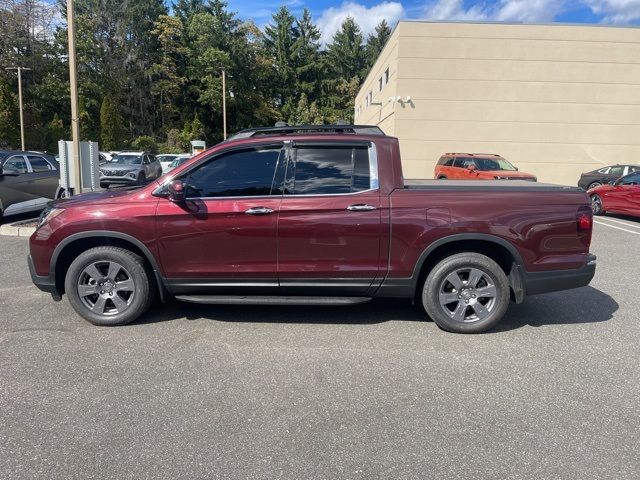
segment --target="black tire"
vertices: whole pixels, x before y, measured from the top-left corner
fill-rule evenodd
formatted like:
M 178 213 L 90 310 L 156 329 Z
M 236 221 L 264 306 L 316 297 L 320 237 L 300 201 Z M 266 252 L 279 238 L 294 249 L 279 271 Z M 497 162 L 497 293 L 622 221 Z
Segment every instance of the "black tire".
M 439 262 L 428 274 L 423 285 L 422 294 L 422 304 L 429 317 L 443 330 L 456 333 L 481 333 L 495 326 L 503 317 L 507 310 L 510 300 L 510 291 L 507 277 L 498 264 L 488 257 L 477 253 L 468 252 L 453 255 Z M 472 272 L 481 272 L 482 276 L 472 287 L 469 282 L 475 282 L 470 277 Z M 453 284 L 447 278 L 457 278 L 460 283 L 459 289 L 453 288 Z M 443 302 L 453 296 L 452 302 L 441 306 L 441 291 Z M 468 269 L 468 276 L 465 285 L 464 276 Z M 489 292 L 493 292 L 493 296 L 489 298 Z M 460 313 L 462 319 L 455 313 Z
M 110 184 L 101 182 L 100 184 L 100 188 L 104 189 L 108 189 L 109 185 Z
M 80 254 L 71 264 L 67 272 L 65 280 L 65 291 L 74 310 L 83 318 L 95 325 L 104 326 L 124 325 L 132 322 L 142 315 L 151 305 L 155 299 L 156 290 L 150 274 L 142 258 L 138 255 L 128 250 L 116 247 L 103 246 L 90 249 Z M 125 292 L 120 292 L 113 286 L 118 285 L 119 279 L 130 285 L 129 279 L 132 283 L 130 296 Z M 94 279 L 85 271 L 93 265 L 104 278 Z M 87 295 L 81 298 L 79 291 L 80 287 L 89 288 L 95 288 L 96 292 L 91 296 Z M 108 270 L 112 263 L 122 268 L 116 272 L 113 279 L 108 278 Z M 114 301 L 114 295 L 119 298 L 118 302 L 124 301 L 127 305 L 122 307 L 122 311 L 118 311 L 118 307 Z M 99 313 L 101 297 L 103 313 Z M 95 312 L 89 307 L 93 303 Z M 109 289 L 115 290 L 110 296 Z
M 446 180 L 449 179 L 445 176 L 440 176 L 439 175 L 438 180 Z
M 601 197 L 597 194 L 592 194 L 590 198 L 591 200 L 591 205 L 592 211 L 595 216 L 603 215 L 605 212 L 602 201 Z
M 602 185 L 602 183 L 597 181 L 596 182 L 592 182 L 587 188 L 587 190 L 590 190 L 597 187 Z
M 146 183 L 146 176 L 144 172 L 141 172 L 138 177 L 137 184 L 140 186 L 144 186 Z

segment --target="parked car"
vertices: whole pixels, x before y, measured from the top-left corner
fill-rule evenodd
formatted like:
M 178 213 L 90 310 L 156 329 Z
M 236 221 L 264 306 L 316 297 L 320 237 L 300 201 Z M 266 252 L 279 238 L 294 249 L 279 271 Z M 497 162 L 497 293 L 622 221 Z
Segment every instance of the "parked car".
M 111 161 L 104 165 L 100 165 L 100 187 L 105 188 L 111 185 L 144 185 L 150 180 L 158 179 L 162 174 L 162 168 L 159 161 L 152 155 L 146 152 L 122 152 L 112 157 Z
M 640 169 L 623 177 L 618 179 L 612 184 L 601 185 L 588 191 L 591 200 L 592 210 L 595 215 L 601 215 L 607 213 L 617 213 L 640 217 Z
M 178 155 L 179 154 L 160 154 L 162 155 L 157 155 L 156 157 L 160 163 L 161 164 L 163 173 L 166 173 L 171 163 Z
M 99 165 L 102 165 L 107 163 L 111 161 L 114 155 L 108 152 L 99 152 Z
M 440 157 L 434 171 L 434 178 L 439 179 L 466 180 L 518 180 L 537 181 L 537 176 L 520 171 L 508 161 L 499 155 L 489 154 L 448 153 Z
M 44 211 L 30 242 L 29 266 L 34 284 L 59 300 L 65 292 L 73 308 L 88 321 L 100 325 L 126 324 L 138 318 L 157 297 L 195 303 L 356 304 L 380 296 L 418 301 L 440 328 L 455 332 L 481 332 L 497 324 L 505 313 L 512 297 L 518 304 L 530 295 L 588 285 L 595 272 L 595 257 L 589 253 L 592 230 L 592 213 L 586 193 L 575 187 L 504 181 L 404 181 L 398 139 L 386 136 L 378 127 L 340 125 L 261 128 L 244 131 L 179 166 L 162 184 L 154 183 L 140 189 L 87 194 L 55 202 Z
M 166 173 L 172 170 L 181 165 L 192 157 L 190 154 L 181 154 L 174 159 L 164 173 Z
M 579 187 L 585 190 L 590 190 L 601 185 L 609 184 L 626 175 L 635 171 L 640 171 L 640 165 L 612 165 L 582 174 L 578 183 Z
M 59 191 L 59 177 L 58 164 L 53 156 L 47 154 L 25 151 L 0 151 L 0 216 L 18 214 L 41 210 L 51 200 L 56 198 Z

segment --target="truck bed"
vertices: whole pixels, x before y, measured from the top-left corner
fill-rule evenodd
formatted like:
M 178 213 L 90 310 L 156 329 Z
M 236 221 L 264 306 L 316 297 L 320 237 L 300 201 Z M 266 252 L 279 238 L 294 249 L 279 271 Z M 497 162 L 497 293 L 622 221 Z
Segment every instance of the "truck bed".
M 404 184 L 404 189 L 409 190 L 434 190 L 457 191 L 519 191 L 542 192 L 578 192 L 583 193 L 583 190 L 577 187 L 568 186 L 519 180 L 447 180 L 425 179 L 407 179 Z

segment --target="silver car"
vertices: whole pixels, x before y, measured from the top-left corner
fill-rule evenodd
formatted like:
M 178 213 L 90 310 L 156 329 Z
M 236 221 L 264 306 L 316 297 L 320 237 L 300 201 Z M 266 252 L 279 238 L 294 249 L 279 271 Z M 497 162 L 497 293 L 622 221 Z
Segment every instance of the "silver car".
M 111 185 L 145 185 L 148 181 L 158 179 L 162 174 L 162 168 L 160 163 L 152 154 L 145 152 L 121 152 L 111 158 L 110 162 L 100 166 L 100 187 L 105 188 Z

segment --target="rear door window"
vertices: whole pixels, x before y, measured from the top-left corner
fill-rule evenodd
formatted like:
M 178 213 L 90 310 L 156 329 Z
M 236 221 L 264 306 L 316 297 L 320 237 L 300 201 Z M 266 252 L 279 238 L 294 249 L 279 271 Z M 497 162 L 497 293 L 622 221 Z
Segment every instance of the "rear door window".
M 293 187 L 286 192 L 298 195 L 312 195 L 345 194 L 363 191 L 371 189 L 371 171 L 369 159 L 369 149 L 365 146 L 353 146 L 349 145 L 341 146 L 302 146 L 295 147 L 295 169 Z
M 50 164 L 42 157 L 29 155 L 27 157 L 30 164 L 34 173 L 46 172 L 53 170 Z

